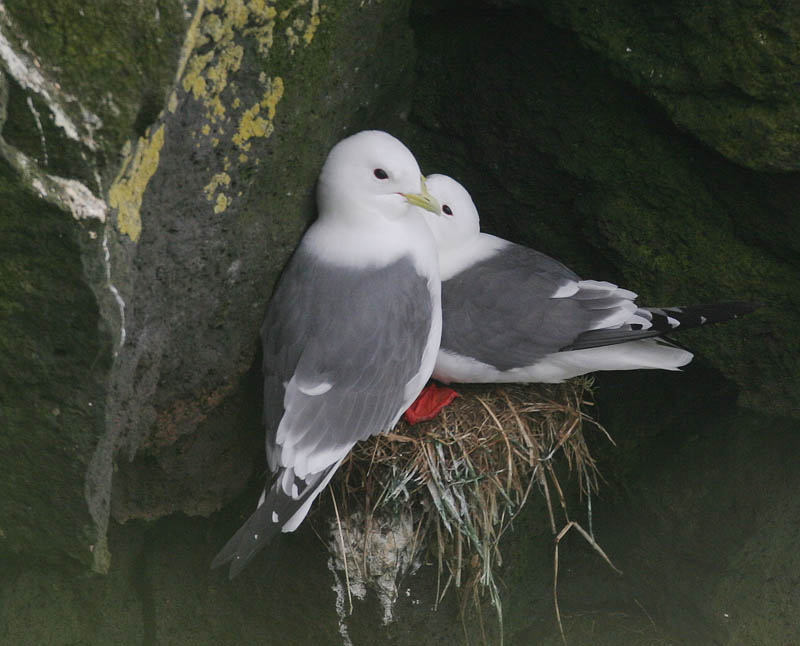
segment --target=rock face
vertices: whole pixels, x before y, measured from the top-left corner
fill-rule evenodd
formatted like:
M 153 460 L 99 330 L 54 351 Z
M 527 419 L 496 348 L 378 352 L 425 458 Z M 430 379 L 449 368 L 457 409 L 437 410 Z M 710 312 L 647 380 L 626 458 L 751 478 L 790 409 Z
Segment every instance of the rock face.
M 4 530 L 6 548 L 63 552 L 103 571 L 109 566 L 104 541 L 110 511 L 112 476 L 120 457 L 112 506 L 117 518 L 156 517 L 171 512 L 209 513 L 243 486 L 260 457 L 249 438 L 258 424 L 257 395 L 245 376 L 256 361 L 258 331 L 272 283 L 313 215 L 314 180 L 329 147 L 345 134 L 364 126 L 376 111 L 401 109 L 386 97 L 408 84 L 414 51 L 403 2 L 359 8 L 347 3 L 271 3 L 206 0 L 191 11 L 179 3 L 150 2 L 116 9 L 115 3 L 8 3 L 3 12 L 4 193 L 15 206 L 4 211 L 4 289 L 8 289 L 9 315 L 2 333 L 11 379 L 3 412 L 10 432 L 2 459 L 15 459 L 5 471 L 15 484 Z M 26 269 L 36 239 L 47 251 L 45 266 Z M 66 499 L 51 520 L 44 510 L 53 500 L 50 486 Z M 46 455 L 55 477 L 32 487 Z M 348 37 L 354 27 L 361 35 L 355 42 Z
M 770 479 L 768 501 L 738 498 L 725 488 L 725 466 L 758 477 L 746 465 L 786 475 L 800 408 L 798 254 L 800 247 L 799 11 L 796 3 L 734 0 L 708 7 L 694 3 L 576 2 L 564 0 L 417 3 L 337 0 L 141 0 L 137 2 L 4 0 L 0 4 L 0 491 L 0 643 L 152 643 L 169 635 L 194 643 L 241 643 L 280 633 L 301 644 L 324 631 L 330 643 L 340 643 L 322 555 L 308 529 L 296 538 L 287 573 L 264 588 L 270 569 L 263 563 L 230 589 L 204 571 L 212 555 L 252 507 L 263 470 L 258 332 L 272 285 L 314 212 L 314 181 L 329 147 L 345 135 L 371 126 L 390 130 L 409 144 L 426 172 L 447 172 L 470 188 L 487 229 L 555 255 L 587 277 L 617 281 L 654 306 L 729 299 L 762 301 L 765 307 L 744 320 L 679 337 L 710 366 L 678 375 L 628 374 L 610 381 L 612 434 L 628 439 L 607 456 L 612 484 L 648 492 L 607 506 L 620 534 L 606 526 L 606 538 L 636 565 L 648 564 L 624 537 L 628 517 L 647 543 L 647 527 L 654 523 L 703 564 L 713 528 L 690 523 L 716 505 L 777 510 L 792 507 L 791 488 Z M 692 589 L 714 592 L 704 598 L 670 576 L 667 590 L 689 595 L 696 631 L 656 618 L 666 637 L 697 643 L 794 643 L 798 635 L 780 619 L 800 612 L 792 600 L 792 582 L 769 564 L 793 559 L 788 521 L 775 529 L 781 543 L 768 552 L 769 514 L 751 513 L 722 538 L 713 583 L 699 577 Z M 539 551 L 516 539 L 519 576 L 509 571 L 509 616 L 520 644 L 559 638 L 547 618 L 545 628 L 530 623 L 531 579 L 551 580 L 547 533 Z M 431 630 L 427 609 L 407 602 L 389 643 L 412 643 L 426 629 L 430 643 L 452 643 L 455 608 Z M 732 569 L 740 566 L 753 577 L 770 568 L 756 622 L 722 623 L 721 612 L 748 612 Z M 744 414 L 695 414 L 735 383 Z M 725 443 L 727 423 L 737 443 L 720 452 L 705 494 L 703 475 L 711 469 L 683 434 L 693 432 L 706 453 Z M 696 494 L 682 511 L 680 491 L 659 488 L 684 476 Z M 375 639 L 371 623 L 350 629 L 354 641 Z M 667 560 L 646 572 L 650 579 L 679 569 Z M 223 608 L 226 617 L 198 619 L 197 608 Z M 247 494 L 210 520 L 173 514 L 210 515 L 246 490 Z M 664 598 L 630 574 L 654 605 Z M 435 596 L 435 576 L 422 572 L 421 586 Z M 302 623 L 329 599 L 331 606 L 318 621 Z M 83 578 L 86 568 L 110 574 L 101 580 Z M 627 433 L 626 422 L 647 432 Z M 751 440 L 760 428 L 769 439 Z
M 166 101 L 166 109 L 129 150 L 108 193 L 116 219 L 119 282 L 124 285 L 126 339 L 117 359 L 109 405 L 108 447 L 138 461 L 120 468 L 111 505 L 116 518 L 157 517 L 173 511 L 208 514 L 242 488 L 263 454 L 248 439 L 259 425 L 258 396 L 244 376 L 256 362 L 258 332 L 273 282 L 314 213 L 313 196 L 315 178 L 330 146 L 365 120 L 386 100 L 382 87 L 394 90 L 410 75 L 412 60 L 402 52 L 412 50 L 410 29 L 388 30 L 407 9 L 398 5 L 360 10 L 343 3 L 321 9 L 317 2 L 280 5 L 236 2 L 206 2 L 192 17 L 177 70 L 176 85 Z M 368 35 L 332 58 L 329 51 L 346 38 L 352 23 Z M 99 482 L 110 483 L 109 460 L 103 456 L 93 475 Z M 386 56 L 383 63 L 368 65 L 378 50 Z
M 105 196 L 109 178 L 115 174 L 121 145 L 154 118 L 174 73 L 184 21 L 181 6 L 147 2 L 118 7 L 113 3 L 4 2 L 0 7 L 0 39 L 2 111 L 2 226 L 0 346 L 2 350 L 1 449 L 3 498 L 0 505 L 3 551 L 24 551 L 56 559 L 63 553 L 102 570 L 107 563 L 104 508 L 108 506 L 109 486 L 96 490 L 87 475 L 109 430 L 108 393 L 122 339 L 124 304 L 113 267 L 119 261 L 111 252 L 117 237 Z
M 602 56 L 612 71 L 658 103 L 679 128 L 687 131 L 725 157 L 745 167 L 760 171 L 783 172 L 800 170 L 800 107 L 796 97 L 800 86 L 800 52 L 796 46 L 800 33 L 800 7 L 795 3 L 764 0 L 728 0 L 699 7 L 691 3 L 641 3 L 633 1 L 576 2 L 560 0 L 545 2 L 540 5 L 554 22 L 575 32 L 582 43 Z

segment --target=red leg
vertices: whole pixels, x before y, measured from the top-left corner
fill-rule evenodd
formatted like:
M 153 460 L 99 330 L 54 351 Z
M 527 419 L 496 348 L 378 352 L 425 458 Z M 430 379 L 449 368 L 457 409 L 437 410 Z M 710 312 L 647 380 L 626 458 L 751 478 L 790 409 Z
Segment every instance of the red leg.
M 411 424 L 415 424 L 418 422 L 431 420 L 437 416 L 441 410 L 452 402 L 459 394 L 452 389 L 446 386 L 441 386 L 431 380 L 423 389 L 417 398 L 405 412 L 403 416 L 406 421 Z

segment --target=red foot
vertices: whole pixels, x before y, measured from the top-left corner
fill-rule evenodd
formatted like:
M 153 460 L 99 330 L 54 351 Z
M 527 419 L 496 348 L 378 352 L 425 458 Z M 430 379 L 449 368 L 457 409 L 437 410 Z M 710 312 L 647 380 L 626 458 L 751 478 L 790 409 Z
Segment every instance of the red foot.
M 427 421 L 436 417 L 442 409 L 451 403 L 459 394 L 450 388 L 445 386 L 440 386 L 431 380 L 423 389 L 417 398 L 405 412 L 403 416 L 406 421 L 412 425 L 422 421 Z

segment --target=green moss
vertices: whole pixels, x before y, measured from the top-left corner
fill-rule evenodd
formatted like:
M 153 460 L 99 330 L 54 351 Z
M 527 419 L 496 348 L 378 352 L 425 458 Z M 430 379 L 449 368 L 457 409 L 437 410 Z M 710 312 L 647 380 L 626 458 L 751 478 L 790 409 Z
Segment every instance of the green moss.
M 102 122 L 100 143 L 107 159 L 114 159 L 123 142 L 132 137 L 141 135 L 166 101 L 166 92 L 172 81 L 185 23 L 181 3 L 176 0 L 146 0 L 142 2 L 118 2 L 114 0 L 99 0 L 89 3 L 78 0 L 12 0 L 3 4 L 19 30 L 13 36 L 30 43 L 45 72 L 58 82 L 63 90 L 77 99 L 82 106 L 99 117 Z M 67 106 L 75 123 L 83 123 L 84 118 L 75 104 Z
M 83 276 L 80 235 L 90 241 L 89 234 L 73 220 L 72 216 L 29 196 L 5 161 L 0 163 L 0 371 L 4 376 L 0 383 L 0 485 L 4 493 L 0 500 L 3 536 L 0 540 L 0 551 L 32 551 L 56 557 L 64 553 L 86 562 L 90 560 L 90 545 L 95 538 L 84 529 L 93 525 L 82 497 L 86 463 L 91 454 L 103 421 L 104 399 L 101 375 L 108 366 L 108 338 L 98 329 L 99 317 L 96 301 Z
M 800 105 L 797 100 L 797 89 L 800 82 L 800 5 L 793 2 L 771 2 L 767 0 L 729 0 L 713 3 L 651 3 L 610 1 L 588 4 L 582 1 L 556 0 L 542 3 L 548 15 L 559 24 L 577 32 L 582 42 L 606 58 L 616 73 L 659 102 L 675 122 L 736 163 L 758 170 L 781 171 L 800 170 Z
M 56 126 L 46 103 L 40 95 L 24 90 L 12 77 L 7 77 L 8 93 L 8 102 L 6 110 L 6 120 L 2 126 L 2 136 L 4 141 L 15 147 L 34 161 L 39 168 L 50 174 L 79 180 L 87 186 L 95 186 L 94 169 L 87 164 L 87 160 L 92 154 L 89 149 L 68 137 L 62 128 Z

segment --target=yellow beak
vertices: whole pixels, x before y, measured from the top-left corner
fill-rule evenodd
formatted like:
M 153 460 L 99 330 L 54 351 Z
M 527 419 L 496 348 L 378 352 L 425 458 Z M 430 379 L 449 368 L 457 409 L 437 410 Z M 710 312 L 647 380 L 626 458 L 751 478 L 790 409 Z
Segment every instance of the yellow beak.
M 441 215 L 441 209 L 437 200 L 428 192 L 426 184 L 426 178 L 421 175 L 421 183 L 422 189 L 421 193 L 402 193 L 403 197 L 411 204 L 431 212 L 437 215 Z

